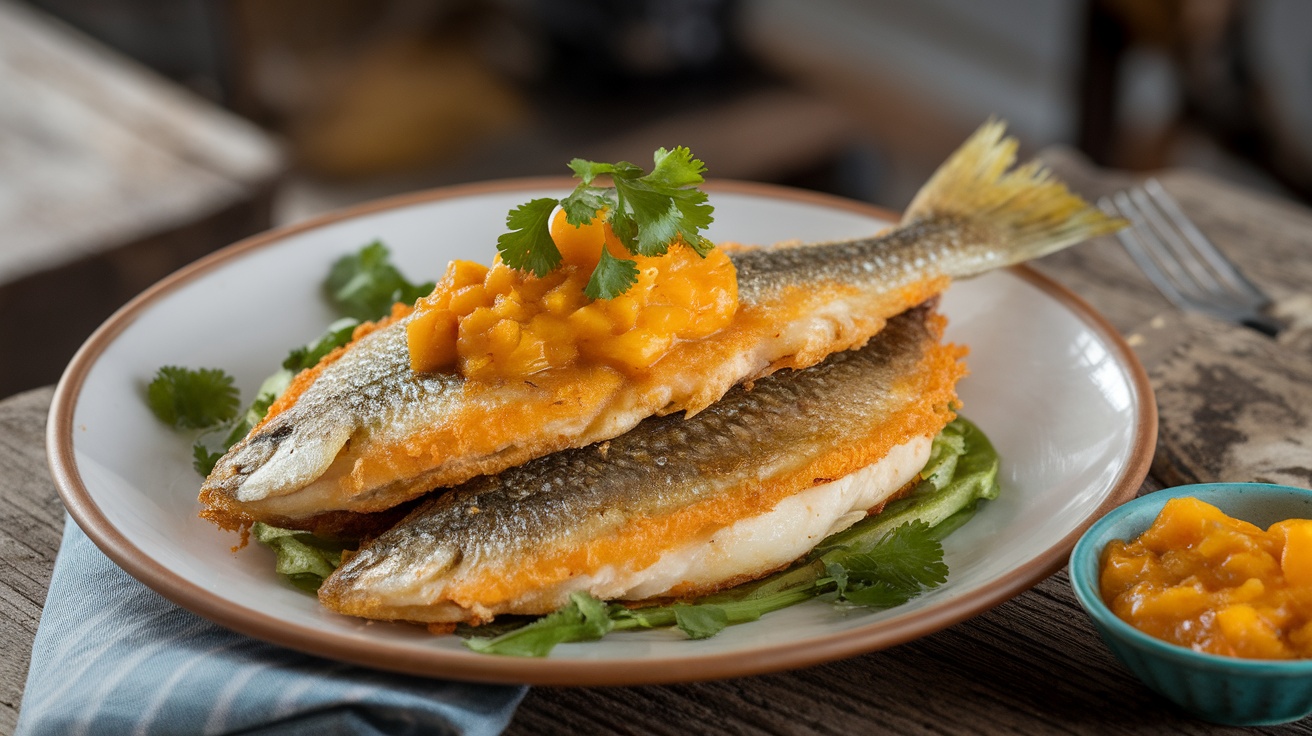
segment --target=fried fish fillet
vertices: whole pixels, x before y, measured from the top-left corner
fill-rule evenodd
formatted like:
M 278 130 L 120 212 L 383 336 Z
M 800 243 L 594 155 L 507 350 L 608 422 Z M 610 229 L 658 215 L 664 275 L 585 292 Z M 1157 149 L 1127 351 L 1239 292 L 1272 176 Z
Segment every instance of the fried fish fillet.
M 782 369 L 812 366 L 831 354 L 861 346 L 882 329 L 889 318 L 940 293 L 951 280 L 1030 259 L 1119 226 L 1119 222 L 1088 206 L 1034 163 L 1013 170 L 1016 142 L 1002 137 L 1002 124 L 986 123 L 936 173 L 912 202 L 902 225 L 883 234 L 854 241 L 733 253 L 740 307 L 730 326 L 707 338 L 678 344 L 642 376 L 632 377 L 604 365 L 545 371 L 521 382 L 481 385 L 455 374 L 417 373 L 410 370 L 405 319 L 381 327 L 301 376 L 272 409 L 268 418 L 219 461 L 201 489 L 202 515 L 229 529 L 259 520 L 279 526 L 330 532 L 353 514 L 383 511 L 440 487 L 499 472 L 550 453 L 619 436 L 648 416 L 702 411 L 732 387 Z
M 320 602 L 334 611 L 369 618 L 437 623 L 486 621 L 501 613 L 542 614 L 559 608 L 574 590 L 612 601 L 700 594 L 758 577 L 800 558 L 825 537 L 854 523 L 916 478 L 928 457 L 932 439 L 952 418 L 956 381 L 964 372 L 961 348 L 939 343 L 944 320 L 925 305 L 896 317 L 865 348 L 836 354 L 809 369 L 783 371 L 757 381 L 751 391 L 739 387 L 694 417 L 653 417 L 611 441 L 540 458 L 496 475 L 477 478 L 431 499 L 345 562 L 320 588 Z

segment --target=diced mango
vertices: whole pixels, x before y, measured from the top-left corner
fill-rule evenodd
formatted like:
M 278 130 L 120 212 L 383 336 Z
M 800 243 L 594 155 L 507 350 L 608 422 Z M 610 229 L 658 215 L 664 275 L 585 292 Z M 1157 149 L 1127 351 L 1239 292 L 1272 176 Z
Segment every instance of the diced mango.
M 449 265 L 444 280 L 449 282 L 449 288 L 453 291 L 475 284 L 482 285 L 489 271 L 488 267 L 476 262 L 464 260 L 453 260 Z
M 503 318 L 494 325 L 487 335 L 487 342 L 489 350 L 495 359 L 507 355 L 519 345 L 522 329 L 520 323 L 512 319 Z
M 562 254 L 562 265 L 541 277 L 505 266 L 498 255 L 490 268 L 469 261 L 453 261 L 432 294 L 418 301 L 408 338 L 412 343 L 411 354 L 430 364 L 455 365 L 468 378 L 492 380 L 525 376 L 544 370 L 599 363 L 631 373 L 645 371 L 680 342 L 705 338 L 729 326 L 737 310 L 737 282 L 734 268 L 726 254 L 713 250 L 706 259 L 678 241 L 661 256 L 630 255 L 603 217 L 579 228 L 568 223 L 563 211 L 556 211 L 550 225 L 551 237 Z M 638 265 L 638 280 L 623 294 L 610 299 L 591 300 L 584 292 L 603 249 Z M 419 344 L 430 339 L 442 344 Z
M 638 316 L 637 323 L 638 327 L 660 333 L 678 334 L 691 320 L 691 316 L 687 310 L 679 307 L 657 305 L 648 307 L 642 310 Z
M 579 308 L 567 318 L 567 322 L 572 326 L 581 341 L 599 341 L 612 334 L 613 323 L 607 316 L 602 307 L 595 304 Z
M 1290 520 L 1274 524 L 1266 532 L 1250 523 L 1229 517 L 1211 505 L 1189 497 L 1169 500 L 1151 527 L 1133 541 L 1109 543 L 1103 554 L 1099 589 L 1116 615 L 1149 634 L 1197 650 L 1232 656 L 1263 658 L 1312 657 L 1312 521 Z
M 486 291 L 482 283 L 474 283 L 451 292 L 448 309 L 459 316 L 465 316 L 486 303 Z
M 519 279 L 517 271 L 502 263 L 498 262 L 489 270 L 484 285 L 487 294 L 493 296 L 508 294 L 513 290 Z
M 565 212 L 562 208 L 556 212 L 550 224 L 550 235 L 561 254 L 564 263 L 592 269 L 599 262 L 601 249 L 606 239 L 606 229 L 604 219 L 597 217 L 590 224 L 575 226 L 568 223 Z
M 407 345 L 409 349 L 411 369 L 416 372 L 432 372 L 451 368 L 455 366 L 457 355 L 456 347 L 458 327 L 457 316 L 449 310 L 441 309 L 432 309 L 416 314 L 407 325 Z
M 672 339 L 670 335 L 657 333 L 643 329 L 635 329 L 609 339 L 600 346 L 599 352 L 614 362 L 630 369 L 643 369 L 649 367 L 666 352 Z
M 1281 569 L 1287 583 L 1292 586 L 1312 588 L 1312 521 L 1304 520 L 1287 520 L 1271 527 L 1282 539 L 1280 558 Z M 1312 597 L 1311 589 L 1308 597 Z

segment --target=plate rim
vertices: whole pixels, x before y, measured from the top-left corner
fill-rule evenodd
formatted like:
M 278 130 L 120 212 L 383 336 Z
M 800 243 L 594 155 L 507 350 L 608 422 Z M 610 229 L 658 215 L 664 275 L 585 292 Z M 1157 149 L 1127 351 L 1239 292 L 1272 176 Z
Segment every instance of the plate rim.
M 1104 340 L 1129 375 L 1139 414 L 1129 459 L 1101 504 L 1059 541 L 1003 576 L 995 585 L 969 598 L 932 609 L 891 630 L 874 625 L 741 651 L 703 655 L 592 660 L 510 658 L 446 650 L 428 650 L 362 638 L 324 639 L 324 632 L 233 603 L 176 574 L 144 552 L 112 524 L 92 498 L 75 463 L 73 418 L 84 382 L 105 349 L 155 301 L 248 252 L 272 246 L 288 237 L 368 214 L 449 199 L 518 190 L 573 187 L 573 180 L 566 177 L 529 177 L 449 186 L 392 196 L 327 213 L 296 224 L 259 233 L 203 257 L 154 284 L 112 314 L 78 349 L 55 388 L 46 429 L 47 458 L 59 496 L 73 519 L 104 554 L 139 581 L 172 602 L 208 620 L 245 635 L 302 652 L 384 670 L 436 678 L 543 685 L 643 685 L 737 677 L 804 667 L 887 648 L 942 630 L 992 608 L 1037 584 L 1064 566 L 1075 543 L 1085 530 L 1110 510 L 1134 497 L 1148 473 L 1155 446 L 1158 421 L 1155 398 L 1144 367 L 1119 333 L 1097 310 L 1069 289 L 1027 265 L 1011 266 L 1009 270 L 1060 303 Z M 879 206 L 822 193 L 757 182 L 714 180 L 706 184 L 707 191 L 760 196 L 818 205 L 897 222 L 899 215 Z

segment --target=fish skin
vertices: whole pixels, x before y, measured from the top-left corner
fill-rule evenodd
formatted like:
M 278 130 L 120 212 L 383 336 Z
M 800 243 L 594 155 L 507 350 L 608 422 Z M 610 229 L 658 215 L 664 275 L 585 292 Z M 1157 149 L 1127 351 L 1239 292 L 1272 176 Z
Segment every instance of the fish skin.
M 589 543 L 621 536 L 636 523 L 671 517 L 707 503 L 729 504 L 716 522 L 728 527 L 736 519 L 767 512 L 778 500 L 860 469 L 884 456 L 892 446 L 937 433 L 952 418 L 953 385 L 963 371 L 957 349 L 937 344 L 942 322 L 926 306 L 893 318 L 880 336 L 862 349 L 840 353 L 809 369 L 776 373 L 758 381 L 750 391 L 740 386 L 695 417 L 652 417 L 608 443 L 553 454 L 491 476 L 479 477 L 421 504 L 410 516 L 353 555 L 320 588 L 320 602 L 339 613 L 382 619 L 438 622 L 487 620 L 500 613 L 547 613 L 565 601 L 572 581 L 589 574 L 586 559 L 599 564 L 597 547 L 569 558 L 570 551 L 589 550 Z M 544 565 L 558 574 L 540 579 L 540 589 L 505 598 L 506 583 L 494 580 L 502 572 L 554 554 L 573 561 Z M 627 548 L 620 543 L 618 559 L 638 561 L 651 554 L 652 537 L 637 533 Z M 754 577 L 769 571 L 748 566 L 739 579 Z
M 832 353 L 859 347 L 880 331 L 889 318 L 940 293 L 952 280 L 1026 260 L 1118 227 L 1122 224 L 1081 201 L 1034 164 L 1013 169 L 1016 142 L 1002 138 L 1002 124 L 988 123 L 962 146 L 920 191 L 899 227 L 877 236 L 845 242 L 731 253 L 738 274 L 739 312 L 734 325 L 711 338 L 680 344 L 644 377 L 630 379 L 603 367 L 563 382 L 551 371 L 484 391 L 448 374 L 415 374 L 409 370 L 403 319 L 354 342 L 291 406 L 251 432 L 218 462 L 200 492 L 204 516 L 229 529 L 259 520 L 279 526 L 327 531 L 347 513 L 375 513 L 442 487 L 518 465 L 532 458 L 622 435 L 647 416 L 682 411 L 693 414 L 713 403 L 733 386 L 782 369 L 812 366 Z M 461 427 L 487 428 L 478 437 Z
M 740 302 L 763 303 L 786 289 L 824 283 L 842 285 L 862 290 L 893 290 L 915 282 L 941 276 L 960 278 L 993 269 L 1000 251 L 991 244 L 1000 238 L 958 218 L 939 217 L 894 229 L 878 236 L 847 241 L 780 248 L 747 250 L 729 255 L 737 271 Z

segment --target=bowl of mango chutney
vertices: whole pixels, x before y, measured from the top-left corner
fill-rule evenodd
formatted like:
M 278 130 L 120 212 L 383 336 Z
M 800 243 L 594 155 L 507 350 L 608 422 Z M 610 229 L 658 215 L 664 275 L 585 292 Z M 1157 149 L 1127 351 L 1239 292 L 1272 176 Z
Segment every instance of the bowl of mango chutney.
M 1190 714 L 1215 723 L 1234 725 L 1270 725 L 1295 721 L 1312 713 L 1312 490 L 1258 483 L 1212 483 L 1177 487 L 1148 494 L 1110 511 L 1084 534 L 1072 552 L 1069 569 L 1074 592 L 1112 653 L 1145 684 Z

